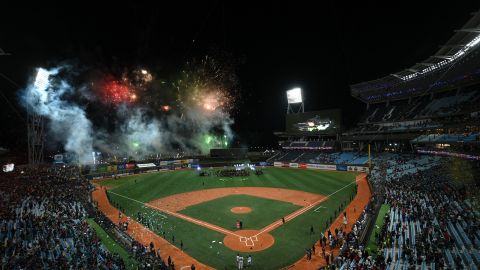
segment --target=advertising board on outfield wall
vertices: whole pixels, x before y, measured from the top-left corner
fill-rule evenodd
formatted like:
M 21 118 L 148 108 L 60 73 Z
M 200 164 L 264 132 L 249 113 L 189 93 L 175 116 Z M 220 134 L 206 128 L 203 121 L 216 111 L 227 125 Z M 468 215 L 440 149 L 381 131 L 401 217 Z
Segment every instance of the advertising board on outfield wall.
M 367 173 L 369 172 L 369 168 L 368 167 L 360 166 L 348 166 L 348 171 L 359 172 L 367 172 Z
M 367 172 L 369 171 L 368 167 L 360 166 L 335 165 L 329 164 L 317 164 L 295 163 L 273 162 L 273 166 L 276 167 L 292 168 L 309 169 L 316 169 L 320 170 L 337 171 L 341 171 L 362 172 Z
M 336 170 L 336 165 L 320 164 L 307 164 L 307 168 L 309 169 L 313 169 L 328 170 Z

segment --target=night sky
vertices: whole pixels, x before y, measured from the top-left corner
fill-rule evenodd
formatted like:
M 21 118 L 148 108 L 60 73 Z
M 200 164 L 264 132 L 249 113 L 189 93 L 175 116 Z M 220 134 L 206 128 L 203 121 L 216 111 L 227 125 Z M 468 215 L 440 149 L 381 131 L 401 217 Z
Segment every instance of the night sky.
M 0 48 L 13 55 L 0 57 L 0 107 L 3 123 L 0 136 L 0 146 L 13 149 L 26 149 L 25 111 L 19 106 L 16 91 L 25 86 L 35 67 L 54 64 L 64 60 L 74 60 L 84 65 L 114 69 L 142 65 L 159 74 L 177 71 L 182 64 L 194 57 L 200 57 L 212 51 L 220 51 L 231 55 L 236 60 L 241 91 L 238 108 L 234 114 L 237 140 L 241 145 L 258 146 L 275 145 L 273 132 L 284 130 L 286 103 L 285 91 L 296 86 L 303 88 L 306 111 L 341 107 L 346 126 L 352 126 L 364 110 L 365 105 L 350 97 L 348 85 L 381 77 L 408 67 L 427 58 L 452 36 L 455 29 L 459 29 L 480 7 L 479 1 L 463 1 L 459 4 L 442 4 L 433 0 L 430 5 L 417 6 L 415 2 L 410 3 L 381 1 L 366 3 L 359 1 L 352 3 L 328 1 L 283 4 L 277 1 L 257 3 L 213 1 L 193 4 L 185 2 L 175 6 L 151 2 L 100 6 L 87 3 L 54 5 L 43 4 L 12 7 L 3 2 L 0 20 Z

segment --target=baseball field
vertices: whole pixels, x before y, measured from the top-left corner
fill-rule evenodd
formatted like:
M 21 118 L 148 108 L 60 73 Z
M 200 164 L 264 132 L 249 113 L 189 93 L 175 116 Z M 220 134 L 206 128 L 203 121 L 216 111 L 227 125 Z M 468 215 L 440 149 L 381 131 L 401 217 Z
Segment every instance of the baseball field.
M 305 256 L 305 250 L 310 247 L 319 239 L 319 235 L 331 226 L 355 196 L 357 189 L 357 173 L 345 172 L 293 169 L 283 168 L 265 168 L 263 175 L 252 175 L 244 177 L 199 176 L 197 171 L 185 170 L 143 174 L 117 179 L 97 181 L 97 185 L 104 186 L 94 192 L 93 197 L 99 204 L 99 208 L 114 222 L 129 221 L 128 233 L 136 239 L 146 244 L 153 242 L 164 258 L 171 256 L 177 269 L 184 269 L 194 263 L 197 269 L 236 269 L 236 255 L 252 256 L 253 264 L 249 269 L 277 269 L 294 264 Z M 240 220 L 243 228 L 237 228 Z M 120 209 L 123 217 L 118 215 Z

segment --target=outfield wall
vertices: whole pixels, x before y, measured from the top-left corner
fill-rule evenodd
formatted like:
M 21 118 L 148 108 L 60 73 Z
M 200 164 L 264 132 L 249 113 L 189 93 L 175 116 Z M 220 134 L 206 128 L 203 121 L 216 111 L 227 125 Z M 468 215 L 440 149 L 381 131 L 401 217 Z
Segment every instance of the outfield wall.
M 313 169 L 329 171 L 342 171 L 359 172 L 363 172 L 367 173 L 369 172 L 369 168 L 365 166 L 356 166 L 342 165 L 324 164 L 320 164 L 300 163 L 278 162 L 274 162 L 273 165 L 275 167 L 290 168 L 309 169 Z

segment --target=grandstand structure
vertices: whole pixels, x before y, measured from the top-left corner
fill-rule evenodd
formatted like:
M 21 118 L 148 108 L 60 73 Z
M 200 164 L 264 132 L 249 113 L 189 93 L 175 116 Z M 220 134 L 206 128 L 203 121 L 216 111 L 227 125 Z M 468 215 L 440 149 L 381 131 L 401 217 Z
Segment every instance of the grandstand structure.
M 453 145 L 462 145 L 470 148 L 479 146 L 480 78 L 480 12 L 476 12 L 471 19 L 450 38 L 436 53 L 411 67 L 381 78 L 351 85 L 351 95 L 366 104 L 366 111 L 356 127 L 344 133 L 342 137 L 342 146 L 349 148 L 354 148 L 365 151 L 367 144 L 371 144 L 374 151 L 395 150 L 414 150 L 419 147 L 449 147 Z
M 274 162 L 300 162 L 361 165 L 367 164 L 366 153 L 370 144 L 373 154 L 385 151 L 403 152 L 422 151 L 427 154 L 436 151 L 451 151 L 457 153 L 480 153 L 480 12 L 476 12 L 464 26 L 455 31 L 454 35 L 430 57 L 405 69 L 381 78 L 351 85 L 351 95 L 365 104 L 366 109 L 355 127 L 344 131 L 338 129 L 333 132 L 302 132 L 291 128 L 292 124 L 287 119 L 292 116 L 287 114 L 286 132 L 275 132 L 280 139 L 279 145 L 282 150 L 268 160 Z M 326 110 L 325 115 L 335 115 L 334 110 Z M 337 118 L 337 122 L 341 122 L 341 118 Z

